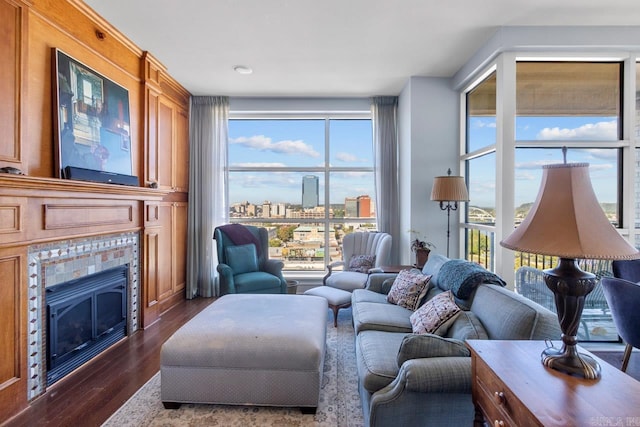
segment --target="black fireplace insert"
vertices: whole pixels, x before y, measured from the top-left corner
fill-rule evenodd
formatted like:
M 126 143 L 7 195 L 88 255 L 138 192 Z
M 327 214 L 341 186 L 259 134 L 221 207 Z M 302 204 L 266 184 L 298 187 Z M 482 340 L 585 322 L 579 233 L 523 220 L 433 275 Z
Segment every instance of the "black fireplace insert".
M 128 264 L 46 288 L 47 324 L 47 384 L 51 385 L 113 344 L 126 336 L 128 273 Z

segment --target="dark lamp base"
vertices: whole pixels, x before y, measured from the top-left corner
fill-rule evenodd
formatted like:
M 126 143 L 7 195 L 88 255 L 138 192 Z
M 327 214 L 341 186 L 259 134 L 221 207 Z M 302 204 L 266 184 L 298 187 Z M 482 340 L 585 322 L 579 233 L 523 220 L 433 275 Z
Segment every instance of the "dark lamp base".
M 596 279 L 595 275 L 580 270 L 575 259 L 560 258 L 558 265 L 553 269 L 543 271 L 546 285 L 554 294 L 558 318 L 562 332 L 562 345 L 560 349 L 551 347 L 544 350 L 541 356 L 542 362 L 545 366 L 568 374 L 587 379 L 595 379 L 600 378 L 601 369 L 598 363 L 588 355 L 577 353 L 577 332 L 586 297 L 596 285 Z
M 546 349 L 542 353 L 542 362 L 545 366 L 558 371 L 578 377 L 588 379 L 598 379 L 601 375 L 601 368 L 597 361 L 585 354 L 577 352 L 575 346 L 564 346 L 560 349 L 551 347 Z

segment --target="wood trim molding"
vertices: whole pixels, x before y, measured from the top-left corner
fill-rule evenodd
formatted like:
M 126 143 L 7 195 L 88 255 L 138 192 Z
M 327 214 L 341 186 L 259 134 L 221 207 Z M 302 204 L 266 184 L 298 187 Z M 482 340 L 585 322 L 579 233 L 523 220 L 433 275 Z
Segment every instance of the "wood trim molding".
M 94 226 L 99 226 L 123 224 L 129 224 L 133 225 L 133 207 L 129 205 L 86 205 L 44 204 L 44 229 L 48 230 Z
M 62 197 L 71 197 L 70 193 L 78 193 L 78 197 L 86 198 L 88 193 L 94 198 L 160 201 L 169 194 L 171 190 L 165 190 L 134 186 L 107 184 L 52 178 L 35 177 L 20 175 L 0 174 L 0 195 L 25 196 L 54 197 L 58 194 Z

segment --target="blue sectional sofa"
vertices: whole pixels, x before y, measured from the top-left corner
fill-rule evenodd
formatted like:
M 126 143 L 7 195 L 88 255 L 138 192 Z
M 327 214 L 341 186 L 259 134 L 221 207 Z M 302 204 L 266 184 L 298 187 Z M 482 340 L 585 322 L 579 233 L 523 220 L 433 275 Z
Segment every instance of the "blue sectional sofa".
M 355 290 L 352 295 L 352 305 L 359 386 L 366 426 L 457 426 L 473 424 L 474 412 L 471 395 L 471 360 L 464 341 L 470 339 L 527 340 L 559 339 L 561 334 L 556 315 L 543 307 L 499 285 L 484 282 L 473 286 L 472 294 L 461 299 L 454 293 L 457 303 L 463 309 L 444 335 L 413 334 L 410 319 L 412 311 L 388 302 L 387 295 L 396 275 L 381 273 L 371 275 L 366 289 Z M 431 287 L 424 299 L 426 301 L 451 288 L 450 277 L 439 273 L 449 258 L 432 253 L 421 273 L 431 275 Z M 452 269 L 443 269 L 450 273 Z

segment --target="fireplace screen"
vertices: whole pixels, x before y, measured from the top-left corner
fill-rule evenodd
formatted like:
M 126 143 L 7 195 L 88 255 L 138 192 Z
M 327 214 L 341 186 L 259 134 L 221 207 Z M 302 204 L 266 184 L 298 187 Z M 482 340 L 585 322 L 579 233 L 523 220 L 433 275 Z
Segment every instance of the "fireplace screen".
M 128 264 L 45 289 L 48 321 L 47 346 L 47 383 L 50 385 L 95 356 L 126 335 Z

